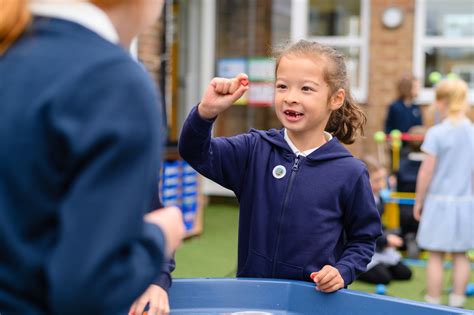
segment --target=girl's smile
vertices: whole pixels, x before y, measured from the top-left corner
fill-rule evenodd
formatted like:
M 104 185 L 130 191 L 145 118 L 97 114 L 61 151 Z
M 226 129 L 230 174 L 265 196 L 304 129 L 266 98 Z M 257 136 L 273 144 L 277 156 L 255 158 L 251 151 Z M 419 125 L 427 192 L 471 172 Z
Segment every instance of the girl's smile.
M 283 112 L 287 121 L 291 123 L 292 122 L 297 122 L 303 119 L 304 113 L 289 109 L 288 109 Z

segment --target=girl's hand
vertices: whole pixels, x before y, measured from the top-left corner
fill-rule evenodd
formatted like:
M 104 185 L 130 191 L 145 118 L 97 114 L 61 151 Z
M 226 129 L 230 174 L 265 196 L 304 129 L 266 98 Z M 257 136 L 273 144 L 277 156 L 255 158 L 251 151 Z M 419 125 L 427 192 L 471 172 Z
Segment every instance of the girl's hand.
M 167 292 L 164 289 L 157 285 L 151 284 L 147 289 L 140 297 L 135 300 L 130 309 L 128 315 L 142 315 L 145 308 L 147 304 L 149 304 L 149 308 L 147 312 L 148 315 L 165 315 L 169 314 L 170 310 Z
M 418 202 L 415 202 L 415 204 L 413 208 L 413 217 L 416 219 L 414 220 L 420 221 L 421 217 L 421 215 L 423 204 Z
M 327 293 L 333 292 L 338 290 L 344 287 L 344 281 L 338 270 L 334 267 L 329 265 L 325 265 L 319 272 L 313 272 L 311 275 L 312 280 L 316 283 L 316 290 Z
M 203 119 L 212 119 L 232 105 L 237 100 L 248 90 L 248 79 L 247 75 L 242 73 L 238 75 L 233 79 L 217 78 L 212 79 L 206 90 L 202 99 L 198 107 L 198 112 Z

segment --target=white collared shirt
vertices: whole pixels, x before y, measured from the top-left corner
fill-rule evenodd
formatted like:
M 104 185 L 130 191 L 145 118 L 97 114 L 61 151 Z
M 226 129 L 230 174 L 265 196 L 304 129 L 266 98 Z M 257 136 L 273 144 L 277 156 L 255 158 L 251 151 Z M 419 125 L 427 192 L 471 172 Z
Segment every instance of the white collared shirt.
M 319 148 L 320 146 L 310 149 L 303 151 L 301 151 L 298 149 L 296 147 L 288 136 L 287 130 L 285 127 L 284 132 L 284 138 L 292 150 L 295 155 L 297 156 L 301 155 L 305 157 L 307 156 Z M 330 141 L 333 138 L 331 134 L 325 131 L 324 130 L 324 134 L 326 141 Z
M 115 44 L 119 43 L 119 36 L 114 26 L 106 13 L 96 6 L 88 2 L 82 1 L 78 2 L 68 1 L 69 2 L 53 0 L 31 0 L 30 5 L 30 9 L 33 15 L 61 19 L 77 23 L 90 30 L 107 40 Z

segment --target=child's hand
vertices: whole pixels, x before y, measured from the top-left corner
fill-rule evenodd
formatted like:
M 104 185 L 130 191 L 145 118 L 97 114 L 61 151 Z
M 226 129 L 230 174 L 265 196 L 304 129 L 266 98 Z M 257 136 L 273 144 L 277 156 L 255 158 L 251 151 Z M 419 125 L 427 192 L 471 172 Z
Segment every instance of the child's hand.
M 415 204 L 413 208 L 413 217 L 414 217 L 416 221 L 420 221 L 421 217 L 422 208 L 422 204 L 418 202 L 415 202 Z
M 344 287 L 344 281 L 338 270 L 334 267 L 329 265 L 325 265 L 319 272 L 313 272 L 311 275 L 312 280 L 316 283 L 316 290 L 323 292 L 328 293 L 336 291 Z
M 248 79 L 247 75 L 242 73 L 232 79 L 220 78 L 215 78 L 211 80 L 198 107 L 198 111 L 201 117 L 205 119 L 210 119 L 214 118 L 229 107 L 248 90 Z
M 403 244 L 404 243 L 402 238 L 397 235 L 393 234 L 388 234 L 387 237 L 387 242 L 388 246 L 398 248 L 402 246 Z
M 128 315 L 142 315 L 145 307 L 149 303 L 149 309 L 147 312 L 148 315 L 164 315 L 169 314 L 170 310 L 169 306 L 168 295 L 164 289 L 157 285 L 151 284 L 147 289 L 140 297 L 135 300 L 130 309 Z
M 166 253 L 167 257 L 171 257 L 171 256 L 180 245 L 185 235 L 185 227 L 183 221 L 182 212 L 178 207 L 170 206 L 152 211 L 145 215 L 144 220 L 147 222 L 152 223 L 160 227 L 165 237 L 166 243 Z

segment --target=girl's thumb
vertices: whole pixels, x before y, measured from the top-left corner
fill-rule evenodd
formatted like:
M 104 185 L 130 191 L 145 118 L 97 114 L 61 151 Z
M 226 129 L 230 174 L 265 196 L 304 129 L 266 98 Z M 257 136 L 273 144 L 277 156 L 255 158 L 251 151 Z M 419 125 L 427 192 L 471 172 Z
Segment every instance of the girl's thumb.
M 240 85 L 247 86 L 249 82 L 248 80 L 248 76 L 244 73 L 241 73 L 237 75 L 236 78 L 240 83 Z

